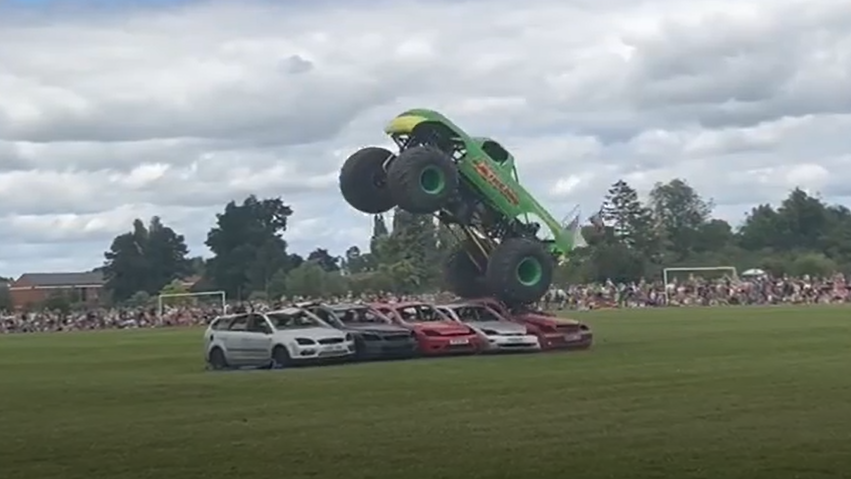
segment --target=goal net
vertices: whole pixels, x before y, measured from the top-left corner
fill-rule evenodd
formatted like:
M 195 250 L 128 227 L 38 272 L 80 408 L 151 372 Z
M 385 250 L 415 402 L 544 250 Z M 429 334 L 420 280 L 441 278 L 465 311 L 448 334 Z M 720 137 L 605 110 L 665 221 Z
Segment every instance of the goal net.
M 209 291 L 205 292 L 160 294 L 157 299 L 158 316 L 162 320 L 169 316 L 173 316 L 175 321 L 180 322 L 197 321 L 202 317 L 211 317 L 227 313 L 226 295 L 224 291 Z
M 669 299 L 669 292 L 676 288 L 678 284 L 697 279 L 708 281 L 727 279 L 738 281 L 738 277 L 737 268 L 730 266 L 713 266 L 711 267 L 672 267 L 663 269 L 663 279 L 666 303 Z

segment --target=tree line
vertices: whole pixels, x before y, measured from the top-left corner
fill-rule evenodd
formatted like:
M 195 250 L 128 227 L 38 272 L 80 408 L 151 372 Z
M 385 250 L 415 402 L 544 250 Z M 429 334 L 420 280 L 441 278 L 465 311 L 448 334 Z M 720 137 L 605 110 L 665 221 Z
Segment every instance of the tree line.
M 290 252 L 284 236 L 293 210 L 282 198 L 260 199 L 251 195 L 242 202 L 228 202 L 204 241 L 211 254 L 208 259 L 190 254 L 184 237 L 154 216 L 147 223 L 137 218 L 131 230 L 113 239 L 101 267 L 111 299 L 117 303 L 144 303 L 157 294 L 188 292 L 183 279 L 192 276 L 200 278 L 191 289 L 201 291 L 222 290 L 232 299 L 261 299 L 288 296 L 321 296 L 386 291 L 414 293 L 438 290 L 442 287 L 442 264 L 458 239 L 452 230 L 435 222 L 431 216 L 414 215 L 397 209 L 389 226 L 383 216 L 374 216 L 372 235 L 367 252 L 353 245 L 338 257 L 319 247 L 305 256 Z M 740 269 L 761 268 L 775 275 L 824 275 L 839 271 L 851 273 L 851 211 L 842 205 L 831 205 L 796 188 L 778 205 L 761 204 L 753 208 L 738 226 L 712 216 L 714 205 L 681 178 L 655 185 L 644 202 L 628 183 L 620 179 L 611 186 L 599 213 L 580 230 L 588 246 L 572 252 L 568 262 L 559 267 L 556 281 L 563 284 L 611 281 L 626 282 L 644 278 L 659 278 L 664 267 L 734 266 Z

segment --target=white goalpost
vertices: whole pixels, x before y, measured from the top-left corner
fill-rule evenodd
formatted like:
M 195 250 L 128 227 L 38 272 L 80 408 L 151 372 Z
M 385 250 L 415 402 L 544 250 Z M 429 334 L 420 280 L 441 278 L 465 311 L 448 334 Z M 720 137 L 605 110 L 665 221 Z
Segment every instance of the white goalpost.
M 208 292 L 185 293 L 159 294 L 158 299 L 158 316 L 162 318 L 164 311 L 164 299 L 168 298 L 191 297 L 214 296 L 218 296 L 221 302 L 222 314 L 226 314 L 227 312 L 226 295 L 224 291 L 206 291 Z
M 687 272 L 693 273 L 698 272 L 707 272 L 711 271 L 724 272 L 729 272 L 726 275 L 731 277 L 734 281 L 738 281 L 738 277 L 737 268 L 730 266 L 716 266 L 712 267 L 679 267 L 663 268 L 663 275 L 664 292 L 666 304 L 669 300 L 668 293 L 670 281 L 672 274 Z

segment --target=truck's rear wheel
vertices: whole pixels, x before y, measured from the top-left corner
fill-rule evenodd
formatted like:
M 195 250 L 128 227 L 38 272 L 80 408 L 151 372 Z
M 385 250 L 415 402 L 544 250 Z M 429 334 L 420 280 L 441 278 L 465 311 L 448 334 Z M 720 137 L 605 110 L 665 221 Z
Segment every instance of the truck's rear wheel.
M 469 299 L 483 297 L 488 295 L 488 290 L 483 269 L 487 267 L 487 260 L 476 245 L 467 240 L 457 246 L 447 259 L 444 271 L 445 281 L 449 290 L 460 297 Z
M 555 264 L 552 257 L 543 244 L 534 240 L 519 238 L 505 239 L 491 254 L 486 273 L 486 281 L 489 287 L 498 298 L 507 303 L 530 303 L 538 300 L 545 295 L 551 285 Z
M 458 188 L 459 176 L 456 164 L 450 156 L 437 148 L 426 146 L 418 146 L 403 151 L 388 169 L 388 181 L 393 200 L 401 208 L 411 213 L 418 214 L 426 214 L 435 212 L 445 205 L 450 198 L 454 196 Z
M 384 168 L 384 164 L 395 159 L 395 155 L 387 149 L 376 147 L 366 147 L 352 154 L 346 161 L 340 171 L 339 182 L 341 192 L 346 201 L 354 208 L 364 213 L 377 214 L 386 212 L 396 206 L 388 185 L 387 173 Z

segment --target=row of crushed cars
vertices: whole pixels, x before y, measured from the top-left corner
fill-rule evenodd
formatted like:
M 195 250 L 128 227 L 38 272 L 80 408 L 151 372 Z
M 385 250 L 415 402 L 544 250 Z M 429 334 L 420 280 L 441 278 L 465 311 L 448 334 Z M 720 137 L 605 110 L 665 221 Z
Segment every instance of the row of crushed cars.
M 594 334 L 586 324 L 534 309 L 511 310 L 496 300 L 486 298 L 476 300 L 437 305 L 421 302 L 353 304 L 302 303 L 276 311 L 247 313 L 221 316 L 212 321 L 205 332 L 205 359 L 209 369 L 258 368 L 279 368 L 308 363 L 470 354 L 489 352 L 527 352 L 557 350 L 580 350 L 590 348 Z

